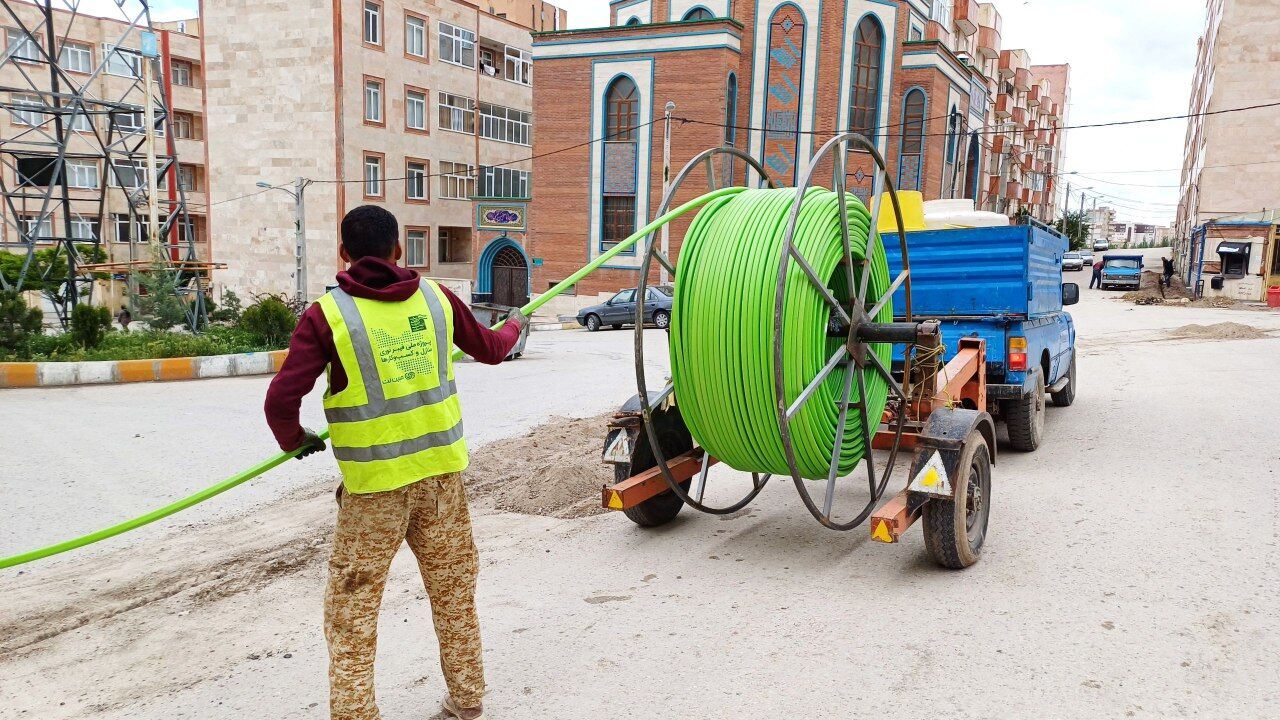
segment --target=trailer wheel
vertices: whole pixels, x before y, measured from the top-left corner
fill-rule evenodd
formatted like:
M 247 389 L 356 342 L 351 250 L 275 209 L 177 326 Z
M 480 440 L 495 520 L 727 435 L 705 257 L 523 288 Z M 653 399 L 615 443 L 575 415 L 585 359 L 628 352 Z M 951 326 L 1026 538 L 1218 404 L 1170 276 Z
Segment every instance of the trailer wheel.
M 1073 351 L 1067 375 L 1068 385 L 1059 392 L 1051 394 L 1055 406 L 1062 407 L 1068 407 L 1072 405 L 1076 396 L 1077 374 L 1077 366 L 1075 352 Z
M 951 500 L 932 499 L 923 506 L 923 527 L 926 549 L 932 559 L 941 566 L 952 569 L 964 569 L 974 564 L 980 559 L 989 521 L 991 492 L 991 457 L 988 445 L 980 432 L 975 431 L 966 438 L 957 477 L 952 478 L 953 496 Z
M 664 525 L 674 520 L 684 505 L 679 496 L 668 490 L 657 495 L 633 507 L 622 511 L 625 516 L 639 526 L 648 528 Z M 621 482 L 636 474 L 652 468 L 657 464 L 649 443 L 648 435 L 642 430 L 636 438 L 629 465 L 614 465 L 615 480 Z M 668 458 L 693 450 L 692 439 L 681 423 L 679 429 L 670 429 L 661 436 L 663 448 Z M 691 479 L 680 484 L 686 492 L 691 484 Z
M 1045 384 L 1043 375 L 1039 367 L 1031 370 L 1034 379 L 1032 392 L 1018 399 L 1003 402 L 1002 408 L 1009 434 L 1011 446 L 1017 450 L 1027 452 L 1035 451 L 1041 442 L 1045 418 Z

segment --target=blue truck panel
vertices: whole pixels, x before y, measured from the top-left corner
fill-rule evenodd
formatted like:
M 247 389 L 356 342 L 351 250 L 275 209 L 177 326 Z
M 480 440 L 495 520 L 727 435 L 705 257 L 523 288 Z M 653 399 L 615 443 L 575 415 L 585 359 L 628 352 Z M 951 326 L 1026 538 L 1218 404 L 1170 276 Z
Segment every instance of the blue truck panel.
M 1056 233 L 1031 225 L 915 232 L 908 234 L 914 315 L 924 317 L 1016 315 L 1030 317 L 1061 311 L 1061 287 L 1062 257 L 1068 249 L 1068 240 Z M 901 255 L 898 237 L 895 233 L 883 238 L 891 273 L 895 276 L 901 271 Z M 900 315 L 905 307 L 905 289 L 895 295 L 895 305 Z
M 913 319 L 939 319 L 948 361 L 957 353 L 960 337 L 986 338 L 988 393 L 992 400 L 1014 399 L 1033 391 L 1031 372 L 1008 369 L 1009 338 L 1025 338 L 1029 369 L 1042 368 L 1045 386 L 1051 386 L 1068 373 L 1076 339 L 1072 318 L 1062 307 L 1062 257 L 1068 249 L 1067 239 L 1040 226 L 1019 226 L 914 232 L 907 235 L 911 264 Z M 891 271 L 896 276 L 902 266 L 897 235 L 883 237 Z M 905 290 L 900 290 L 894 302 L 900 318 L 905 311 Z M 900 366 L 904 349 L 900 345 L 895 359 Z

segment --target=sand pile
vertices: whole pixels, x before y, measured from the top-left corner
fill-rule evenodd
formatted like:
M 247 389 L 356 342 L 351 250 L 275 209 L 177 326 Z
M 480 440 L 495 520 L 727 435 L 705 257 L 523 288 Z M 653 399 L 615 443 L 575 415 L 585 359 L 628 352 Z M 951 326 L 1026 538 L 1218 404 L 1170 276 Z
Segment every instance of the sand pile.
M 565 518 L 578 518 L 605 512 L 600 506 L 600 492 L 602 485 L 613 482 L 613 466 L 602 463 L 600 459 L 610 413 L 596 417 L 580 419 L 555 417 L 523 437 L 489 444 L 472 453 L 471 465 L 463 475 L 472 502 L 500 511 Z
M 1167 331 L 1169 337 L 1179 339 L 1224 340 L 1259 339 L 1270 337 L 1269 333 L 1261 329 L 1251 326 L 1233 322 L 1224 322 L 1209 325 L 1190 324 Z
M 1185 304 L 1191 300 L 1190 294 L 1187 290 L 1181 278 L 1176 276 L 1171 279 L 1171 287 L 1161 289 L 1162 273 L 1151 271 L 1144 271 L 1141 276 L 1140 290 L 1125 292 L 1120 299 L 1140 305 Z

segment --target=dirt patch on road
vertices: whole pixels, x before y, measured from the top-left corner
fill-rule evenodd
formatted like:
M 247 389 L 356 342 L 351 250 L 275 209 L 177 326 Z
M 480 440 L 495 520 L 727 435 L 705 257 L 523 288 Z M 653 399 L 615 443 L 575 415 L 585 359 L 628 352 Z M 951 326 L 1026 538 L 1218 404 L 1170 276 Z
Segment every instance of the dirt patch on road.
M 1191 324 L 1167 331 L 1169 338 L 1181 339 L 1212 340 L 1229 340 L 1260 339 L 1270 337 L 1269 333 L 1262 329 L 1251 326 L 1233 322 L 1223 322 L 1210 325 Z
M 1122 300 L 1139 305 L 1187 305 L 1193 301 L 1181 278 L 1175 276 L 1171 280 L 1171 285 L 1167 288 L 1162 288 L 1162 274 L 1154 271 L 1144 271 L 1141 276 L 1140 290 L 1127 292 L 1120 296 Z
M 564 518 L 580 518 L 605 512 L 600 505 L 600 490 L 602 485 L 613 481 L 612 466 L 601 463 L 601 450 L 610 414 L 582 419 L 556 417 L 522 437 L 493 443 L 474 455 L 464 478 L 473 501 L 499 511 Z

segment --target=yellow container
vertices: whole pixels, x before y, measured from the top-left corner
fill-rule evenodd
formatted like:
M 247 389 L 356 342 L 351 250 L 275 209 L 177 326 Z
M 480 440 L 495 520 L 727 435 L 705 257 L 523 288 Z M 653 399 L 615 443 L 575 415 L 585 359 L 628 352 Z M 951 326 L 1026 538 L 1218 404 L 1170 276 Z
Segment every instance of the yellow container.
M 898 191 L 897 196 L 903 215 L 903 226 L 907 232 L 926 230 L 923 195 L 920 191 Z M 878 224 L 879 233 L 898 233 L 897 219 L 891 196 L 887 192 L 882 195 Z

